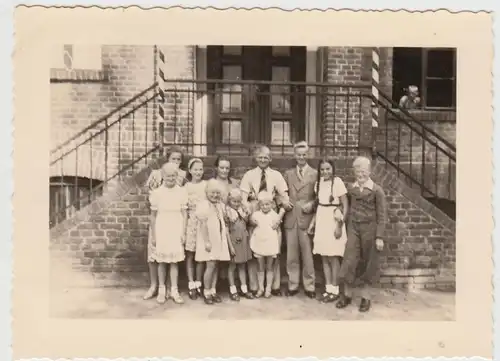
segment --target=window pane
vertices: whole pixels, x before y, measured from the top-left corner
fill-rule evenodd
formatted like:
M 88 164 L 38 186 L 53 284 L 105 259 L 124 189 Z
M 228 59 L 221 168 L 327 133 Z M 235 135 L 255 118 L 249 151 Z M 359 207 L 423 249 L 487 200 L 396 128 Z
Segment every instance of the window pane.
M 290 132 L 290 121 L 284 120 L 286 121 L 272 121 L 271 144 L 274 145 L 291 145 Z
M 290 47 L 288 46 L 273 46 L 272 49 L 272 55 L 275 56 L 290 56 Z
M 427 92 L 426 107 L 453 107 L 455 103 L 454 81 L 447 79 L 427 79 Z
M 242 46 L 223 46 L 223 54 L 226 55 L 241 55 L 242 53 Z
M 272 109 L 273 113 L 290 113 L 291 109 L 290 102 L 291 104 L 290 90 L 290 86 L 286 85 L 271 85 L 272 101 Z M 290 67 L 282 67 L 272 66 L 272 81 L 283 82 L 290 81 Z
M 241 127 L 241 122 L 232 120 L 223 120 L 222 123 L 222 143 L 227 144 L 242 144 Z
M 238 84 L 224 84 L 222 88 L 223 88 L 222 102 L 222 112 L 242 112 L 242 97 L 241 93 L 242 89 L 242 85 Z M 241 80 L 242 72 L 241 66 L 223 66 L 223 80 Z
M 393 48 L 393 100 L 398 103 L 400 99 L 404 94 L 404 89 L 411 85 L 415 85 L 421 88 L 422 84 L 422 48 Z
M 428 51 L 427 62 L 427 77 L 446 78 L 454 78 L 454 71 L 455 53 L 454 49 L 433 49 Z

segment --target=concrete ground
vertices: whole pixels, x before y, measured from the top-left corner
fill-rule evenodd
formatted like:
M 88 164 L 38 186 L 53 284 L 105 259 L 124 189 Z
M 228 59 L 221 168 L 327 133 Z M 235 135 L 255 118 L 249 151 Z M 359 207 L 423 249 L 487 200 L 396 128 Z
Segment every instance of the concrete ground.
M 301 294 L 291 298 L 283 297 L 249 300 L 243 299 L 239 302 L 230 301 L 227 294 L 222 293 L 223 303 L 215 305 L 205 305 L 202 300 L 191 301 L 184 292 L 185 305 L 174 304 L 171 300 L 163 305 L 157 304 L 155 299 L 146 301 L 142 299 L 145 289 L 139 288 L 121 288 L 108 287 L 104 288 L 68 288 L 51 292 L 51 317 L 63 318 L 126 319 L 153 319 L 222 320 L 272 319 L 277 320 L 383 320 L 406 321 L 453 321 L 455 317 L 455 293 L 447 291 L 425 290 L 415 292 L 393 289 L 372 289 L 372 309 L 367 313 L 359 313 L 357 309 L 358 300 L 346 309 L 338 310 L 334 304 L 322 304 Z

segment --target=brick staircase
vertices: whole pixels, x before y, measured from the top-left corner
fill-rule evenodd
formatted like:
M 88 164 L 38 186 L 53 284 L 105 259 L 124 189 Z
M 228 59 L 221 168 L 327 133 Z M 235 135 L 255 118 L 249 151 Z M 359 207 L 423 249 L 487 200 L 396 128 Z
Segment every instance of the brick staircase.
M 121 140 L 120 130 L 134 128 L 135 116 L 141 110 L 144 121 L 132 140 L 127 136 L 127 142 L 120 144 L 118 161 L 105 162 L 101 177 L 104 191 L 85 207 L 71 207 L 73 211 L 68 218 L 52 223 L 50 248 L 52 281 L 59 286 L 144 286 L 147 282 L 146 248 L 149 213 L 144 184 L 151 170 L 160 167 L 164 162 L 162 144 L 151 141 L 160 128 L 153 114 L 151 123 L 143 114 L 155 100 L 155 85 L 141 95 L 146 98 L 136 106 L 127 104 L 131 109 L 127 111 L 122 107 L 111 115 L 117 117 L 113 121 L 110 116 L 104 117 L 71 140 L 76 144 L 67 147 L 66 156 L 55 157 L 52 164 L 56 170 L 61 159 L 68 159 L 74 151 L 90 144 L 107 144 L 105 139 Z M 411 173 L 413 159 L 410 155 L 406 168 L 399 145 L 395 153 L 394 148 L 377 146 L 377 155 L 373 171 L 373 179 L 384 187 L 389 205 L 389 221 L 387 227 L 387 245 L 383 256 L 381 285 L 395 287 L 421 288 L 442 287 L 455 287 L 455 241 L 454 196 L 440 194 L 437 186 L 433 189 L 429 188 L 425 174 Z M 422 138 L 421 144 L 435 142 L 422 131 L 421 125 L 404 114 L 399 116 L 398 128 L 403 125 Z M 253 163 L 249 157 L 231 156 L 232 163 L 236 165 L 234 176 L 238 179 Z M 347 181 L 353 181 L 350 172 L 351 156 L 337 160 L 337 174 Z M 278 157 L 273 160 L 273 166 L 281 171 L 293 165 L 290 157 Z M 207 178 L 213 171 L 214 157 L 203 157 L 207 167 Z M 311 164 L 316 166 L 318 159 L 312 159 Z M 388 139 L 388 125 L 386 131 L 384 142 Z M 73 159 L 78 159 L 77 154 L 72 154 Z M 102 152 L 108 154 L 105 146 Z M 164 139 L 161 134 L 156 139 Z M 131 147 L 136 150 L 131 154 Z

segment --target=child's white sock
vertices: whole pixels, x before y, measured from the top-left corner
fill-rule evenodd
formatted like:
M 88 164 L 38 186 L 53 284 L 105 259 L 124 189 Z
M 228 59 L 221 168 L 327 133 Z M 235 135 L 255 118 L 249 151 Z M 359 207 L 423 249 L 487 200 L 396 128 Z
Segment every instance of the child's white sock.
M 332 289 L 330 293 L 337 294 L 335 295 L 339 294 L 339 286 L 333 286 L 332 284 L 331 289 Z
M 243 293 L 247 293 L 248 291 L 248 289 L 246 284 L 242 284 L 241 286 L 241 290 Z
M 236 286 L 232 285 L 234 286 L 230 286 L 230 293 L 233 294 L 237 293 L 237 289 Z
M 213 288 L 211 289 L 210 290 L 210 294 L 215 295 L 216 294 L 216 290 L 217 289 Z
M 193 288 L 201 288 L 202 286 L 202 285 L 201 281 L 195 281 L 194 283 L 195 287 Z
M 178 293 L 178 288 L 175 286 L 176 287 L 172 286 L 171 289 L 171 294 L 173 295 L 177 295 Z
M 196 288 L 196 282 L 192 281 L 190 281 L 189 283 L 188 281 L 188 286 L 189 290 L 197 289 Z
M 329 284 L 328 283 L 325 287 L 325 291 L 328 293 L 333 293 L 333 285 Z

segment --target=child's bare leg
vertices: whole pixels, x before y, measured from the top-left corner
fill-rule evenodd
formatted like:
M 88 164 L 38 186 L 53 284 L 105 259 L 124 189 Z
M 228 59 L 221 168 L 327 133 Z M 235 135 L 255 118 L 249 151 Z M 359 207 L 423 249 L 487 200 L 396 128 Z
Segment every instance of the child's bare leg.
M 170 272 L 171 294 L 172 299 L 173 297 L 174 302 L 179 304 L 184 303 L 184 302 L 178 291 L 178 264 L 176 263 L 171 263 L 170 266 Z
M 266 280 L 265 297 L 267 298 L 271 297 L 272 285 L 274 274 L 274 267 L 275 259 L 272 257 L 265 257 L 266 275 Z
M 213 274 L 215 266 L 215 261 L 207 261 L 203 279 L 204 288 L 203 293 L 204 291 L 205 300 L 210 302 L 211 303 L 213 302 L 212 297 L 211 291 L 211 287 L 213 280 Z
M 196 262 L 196 271 L 195 285 L 198 292 L 201 292 L 202 283 L 204 279 L 204 276 L 205 262 Z
M 321 300 L 325 302 L 328 301 L 329 294 L 333 293 L 332 287 L 332 276 L 331 265 L 330 261 L 331 257 L 326 256 L 322 256 L 322 264 L 324 273 L 325 283 L 325 292 Z
M 340 269 L 340 257 L 330 257 L 331 277 L 332 285 L 334 294 L 339 294 L 339 290 L 338 277 Z
M 242 263 L 237 265 L 239 278 L 240 282 L 240 288 L 242 293 L 246 295 L 247 294 L 248 294 L 247 280 L 246 265 L 245 263 Z
M 150 279 L 150 286 L 149 288 L 143 297 L 144 300 L 150 299 L 154 297 L 158 291 L 158 266 L 156 262 L 148 262 L 148 266 Z
M 239 301 L 239 296 L 237 290 L 235 279 L 235 273 L 237 265 L 235 263 L 231 262 L 230 262 L 228 266 L 228 278 L 229 286 L 230 298 L 235 301 Z
M 194 275 L 195 269 L 194 252 L 187 251 L 186 254 L 186 270 L 188 281 L 188 288 L 190 291 L 195 289 L 195 280 Z
M 162 304 L 165 303 L 166 299 L 166 271 L 167 273 L 166 267 L 166 263 L 159 263 L 158 266 L 158 272 L 159 286 L 158 291 L 157 302 Z
M 258 267 L 257 271 L 258 289 L 256 296 L 261 297 L 264 293 L 265 272 L 266 267 L 265 258 L 266 257 L 261 257 L 257 258 Z
M 217 293 L 216 292 L 216 288 L 218 280 L 219 270 L 219 264 L 217 263 L 215 263 L 213 274 L 212 284 L 211 289 L 213 294 Z

